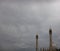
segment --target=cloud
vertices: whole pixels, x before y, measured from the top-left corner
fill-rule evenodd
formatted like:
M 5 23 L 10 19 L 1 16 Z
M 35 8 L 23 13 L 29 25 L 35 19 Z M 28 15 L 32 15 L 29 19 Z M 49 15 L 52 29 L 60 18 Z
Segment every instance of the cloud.
M 49 44 L 49 38 L 48 40 L 49 36 L 48 32 L 49 33 L 48 31 L 51 24 L 53 25 L 51 26 L 53 30 L 53 36 L 54 40 L 53 38 L 54 42 L 56 40 L 57 43 L 57 40 L 59 45 L 59 27 L 60 23 L 59 25 L 60 21 L 59 23 L 60 19 L 60 16 L 59 18 L 60 14 L 59 15 L 60 11 L 59 7 L 60 9 L 59 5 L 60 7 L 60 5 L 58 1 L 54 2 L 49 2 L 51 3 L 45 2 L 24 2 L 26 3 L 22 2 L 23 3 L 19 2 L 16 1 L 14 2 L 7 1 L 9 2 L 2 1 L 2 3 L 0 5 L 0 39 L 1 43 L 0 43 L 3 49 L 4 48 L 9 48 L 7 47 L 12 48 L 12 46 L 15 47 L 26 48 L 30 48 L 28 47 L 33 48 L 35 47 L 35 36 L 37 31 L 39 34 L 39 47 L 46 47 L 44 46 L 48 47 L 49 45 L 46 46 L 46 44 Z

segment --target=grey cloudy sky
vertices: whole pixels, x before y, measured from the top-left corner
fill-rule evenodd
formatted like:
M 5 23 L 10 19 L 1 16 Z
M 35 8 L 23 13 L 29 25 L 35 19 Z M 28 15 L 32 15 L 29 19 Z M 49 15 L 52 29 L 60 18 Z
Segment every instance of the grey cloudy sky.
M 50 25 L 51 25 L 53 32 L 53 40 L 56 45 L 57 43 L 57 47 L 60 47 L 60 0 L 0 0 L 0 47 L 6 49 L 14 47 L 15 48 L 19 47 L 20 48 L 35 48 L 35 36 L 38 31 L 39 37 L 39 48 L 42 47 L 49 47 L 48 43 L 49 45 L 49 33 L 48 35 L 49 32 L 48 31 L 50 27 Z

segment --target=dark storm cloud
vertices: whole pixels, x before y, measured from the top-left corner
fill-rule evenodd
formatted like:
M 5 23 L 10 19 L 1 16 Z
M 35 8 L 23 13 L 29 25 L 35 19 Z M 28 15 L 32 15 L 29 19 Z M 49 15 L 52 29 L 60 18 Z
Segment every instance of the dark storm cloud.
M 34 0 L 30 0 L 34 2 L 26 2 L 28 1 L 25 2 L 21 0 L 19 1 L 19 2 L 15 0 L 10 0 L 6 1 L 8 0 L 3 1 L 5 0 L 2 1 L 0 0 L 1 1 L 0 6 L 0 43 L 2 48 L 10 48 L 14 47 L 17 48 L 15 47 L 26 48 L 30 48 L 28 47 L 34 48 L 35 46 L 35 36 L 38 31 L 39 35 L 39 47 L 46 47 L 44 46 L 48 47 L 50 45 L 46 45 L 49 44 L 49 40 L 48 37 L 49 39 L 48 31 L 51 24 L 53 25 L 51 26 L 53 30 L 54 34 L 53 32 L 53 36 L 54 40 L 53 38 L 54 42 L 55 42 L 59 44 L 60 39 L 59 36 L 59 32 L 60 28 L 59 30 L 60 21 L 59 23 L 60 19 L 60 16 L 59 18 L 60 14 L 60 9 L 59 5 L 60 7 L 60 2 L 58 1 L 47 3 L 49 2 L 36 2 L 35 0 L 33 1 Z M 21 3 L 20 1 L 21 1 L 23 2 Z

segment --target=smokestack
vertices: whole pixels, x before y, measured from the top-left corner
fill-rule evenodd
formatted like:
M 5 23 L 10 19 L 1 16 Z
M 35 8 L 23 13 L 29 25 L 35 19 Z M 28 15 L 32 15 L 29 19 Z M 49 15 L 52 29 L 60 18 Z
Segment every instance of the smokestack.
M 52 29 L 50 27 L 49 31 L 50 43 L 50 45 L 49 50 L 52 51 Z
M 38 34 L 36 34 L 36 51 L 38 51 Z

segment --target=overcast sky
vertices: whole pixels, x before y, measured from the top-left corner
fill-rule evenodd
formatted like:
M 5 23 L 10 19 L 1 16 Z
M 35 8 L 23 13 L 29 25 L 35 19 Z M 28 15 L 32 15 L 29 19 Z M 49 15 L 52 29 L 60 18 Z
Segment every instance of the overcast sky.
M 56 47 L 60 47 L 60 0 L 0 0 L 0 48 L 8 49 L 9 48 L 18 48 L 16 47 L 23 48 L 35 48 L 35 36 L 38 31 L 39 39 L 39 48 L 42 47 L 49 47 L 49 31 L 50 25 L 53 31 L 53 42 L 58 46 Z

